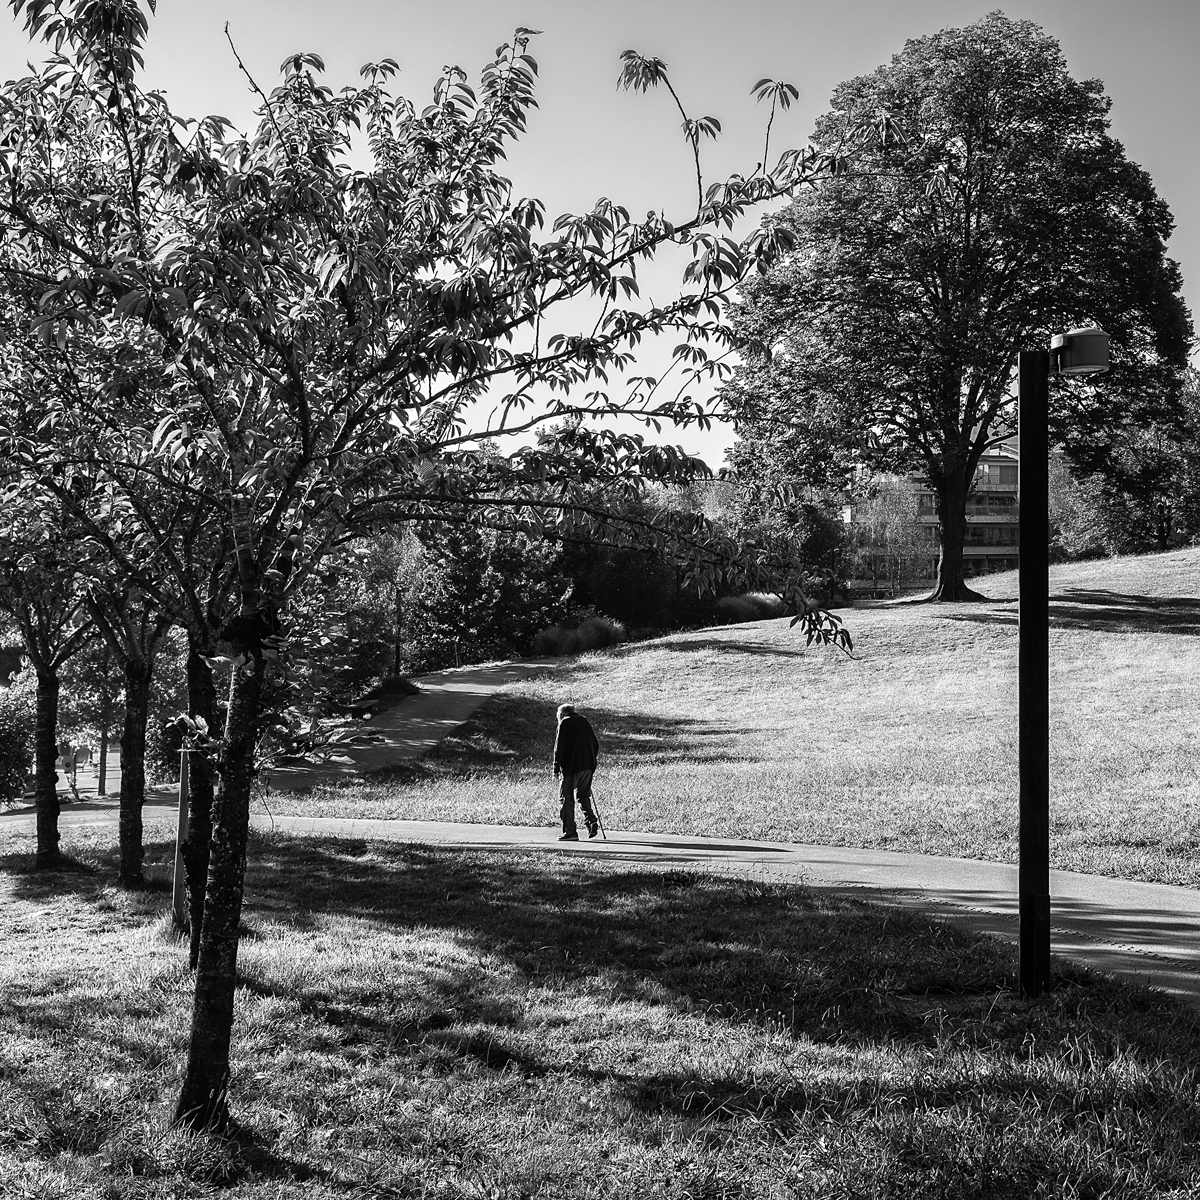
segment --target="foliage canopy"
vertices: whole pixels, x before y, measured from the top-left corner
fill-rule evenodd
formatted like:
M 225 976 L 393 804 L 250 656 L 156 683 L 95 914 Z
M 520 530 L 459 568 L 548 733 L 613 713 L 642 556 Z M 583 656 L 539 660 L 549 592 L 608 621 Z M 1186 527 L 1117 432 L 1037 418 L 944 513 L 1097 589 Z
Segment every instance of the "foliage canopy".
M 890 64 L 840 85 L 815 134 L 818 148 L 835 144 L 868 113 L 878 114 L 885 134 L 857 157 L 856 170 L 797 198 L 782 215 L 767 219 L 789 230 L 796 248 L 761 280 L 748 283 L 736 325 L 760 347 L 727 393 L 751 455 L 765 461 L 764 479 L 836 477 L 854 462 L 925 473 L 938 494 L 943 535 L 938 597 L 955 600 L 968 594 L 962 579 L 963 510 L 978 460 L 988 446 L 1014 429 L 1013 376 L 1019 350 L 1047 345 L 1053 332 L 1095 322 L 1112 334 L 1112 374 L 1053 389 L 1051 431 L 1074 462 L 1094 471 L 1108 466 L 1129 429 L 1173 411 L 1192 330 L 1176 265 L 1164 254 L 1172 218 L 1146 172 L 1128 159 L 1108 128 L 1109 103 L 1099 82 L 1072 79 L 1056 41 L 1032 23 L 993 13 L 975 24 L 909 42 Z
M 775 167 L 698 189 L 697 213 L 678 224 L 652 212 L 641 222 L 605 198 L 586 214 L 558 216 L 547 231 L 542 203 L 517 196 L 497 168 L 533 106 L 537 66 L 522 28 L 471 85 L 459 67 L 446 68 L 424 108 L 393 92 L 394 60 L 367 64 L 361 86 L 331 90 L 317 54 L 289 54 L 270 94 L 249 79 L 261 102 L 257 129 L 243 136 L 222 118 L 184 119 L 139 81 L 148 18 L 136 0 L 9 0 L 56 53 L 38 72 L 0 88 L 0 449 L 16 467 L 6 506 L 30 490 L 70 514 L 95 552 L 97 578 L 115 577 L 190 635 L 189 688 L 199 694 L 198 655 L 225 662 L 231 679 L 223 731 L 195 709 L 197 742 L 211 752 L 219 779 L 206 877 L 189 1066 L 176 1116 L 194 1125 L 223 1124 L 250 789 L 276 665 L 289 637 L 289 608 L 332 549 L 376 528 L 407 524 L 502 528 L 530 537 L 595 533 L 685 555 L 701 585 L 731 571 L 761 583 L 773 570 L 767 556 L 723 538 L 704 521 L 671 514 L 614 528 L 596 493 L 634 494 L 648 481 L 687 482 L 708 469 L 676 448 L 652 445 L 613 418 L 675 423 L 708 418 L 687 388 L 721 376 L 732 335 L 721 319 L 724 296 L 788 242 L 784 230 L 758 229 L 742 242 L 720 233 L 750 207 L 835 172 L 830 154 L 786 152 Z M 675 332 L 686 384 L 678 396 L 660 400 L 659 380 L 636 380 L 628 396 L 609 396 L 607 373 L 628 366 L 642 337 Z M 636 266 L 669 241 L 691 247 L 686 292 L 663 306 L 640 301 Z M 846 631 L 792 590 L 808 639 L 848 645 Z M 623 84 L 641 88 L 668 82 L 664 64 L 626 55 Z M 718 132 L 707 118 L 688 127 L 698 166 L 698 136 Z M 548 320 L 583 299 L 585 314 Z M 554 420 L 559 426 L 532 442 L 532 432 Z M 207 824 L 188 833 L 207 845 Z

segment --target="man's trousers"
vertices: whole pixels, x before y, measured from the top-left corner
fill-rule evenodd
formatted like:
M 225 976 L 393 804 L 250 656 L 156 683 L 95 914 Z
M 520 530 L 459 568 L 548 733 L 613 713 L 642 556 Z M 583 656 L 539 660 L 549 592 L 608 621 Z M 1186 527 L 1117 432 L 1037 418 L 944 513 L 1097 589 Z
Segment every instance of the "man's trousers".
M 590 831 L 596 820 L 592 804 L 592 769 L 571 773 L 563 772 L 560 787 L 561 808 L 560 813 L 564 835 L 577 833 L 574 805 L 577 800 Z

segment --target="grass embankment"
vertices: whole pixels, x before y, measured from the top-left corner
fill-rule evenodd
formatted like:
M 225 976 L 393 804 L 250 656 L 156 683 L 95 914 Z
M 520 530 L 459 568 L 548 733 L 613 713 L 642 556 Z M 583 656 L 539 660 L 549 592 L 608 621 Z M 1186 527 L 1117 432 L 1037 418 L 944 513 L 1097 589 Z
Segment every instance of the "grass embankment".
M 801 889 L 704 875 L 606 868 L 574 858 L 457 852 L 347 841 L 256 837 L 252 846 L 235 1034 L 232 1100 L 245 1134 L 222 1143 L 166 1129 L 183 1059 L 192 990 L 183 948 L 170 932 L 167 891 L 118 892 L 110 831 L 79 831 L 72 843 L 85 869 L 56 877 L 21 873 L 31 835 L 9 840 L 0 863 L 0 1112 L 0 1195 L 48 1200 L 148 1200 L 218 1194 L 242 1198 L 438 1197 L 442 1200 L 853 1197 L 1182 1197 L 1200 1192 L 1200 1033 L 1195 1016 L 1170 1002 L 1067 968 L 1056 994 L 1032 1007 L 1013 999 L 1014 949 L 908 914 L 817 898 Z M 165 879 L 170 844 L 150 845 L 150 874 Z
M 1017 850 L 1017 622 L 1015 574 L 982 581 L 993 600 L 984 604 L 864 607 L 841 613 L 855 638 L 855 659 L 828 649 L 807 649 L 785 620 L 699 631 L 586 656 L 539 679 L 511 686 L 425 759 L 360 785 L 303 796 L 272 796 L 275 811 L 534 824 L 555 822 L 557 803 L 548 765 L 557 703 L 573 700 L 594 722 L 604 748 L 596 787 L 607 827 L 875 847 L 1015 862 Z M 1200 779 L 1196 746 L 1200 678 L 1200 550 L 1075 565 L 1052 570 L 1052 862 L 1059 868 L 1195 886 L 1200 884 Z

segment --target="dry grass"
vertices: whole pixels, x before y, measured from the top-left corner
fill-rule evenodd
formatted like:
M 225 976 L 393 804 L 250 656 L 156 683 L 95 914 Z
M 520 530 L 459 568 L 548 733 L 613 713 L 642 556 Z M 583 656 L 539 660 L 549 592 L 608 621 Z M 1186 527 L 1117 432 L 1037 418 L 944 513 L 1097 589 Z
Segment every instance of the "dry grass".
M 0 912 L 5 948 L 0 975 L 0 1195 L 45 1200 L 164 1200 L 168 1197 L 409 1197 L 582 1200 L 843 1197 L 1186 1197 L 1200 1192 L 1200 1036 L 1196 1016 L 1165 1000 L 1072 970 L 1052 998 L 1030 1007 L 1013 998 L 1013 949 L 914 917 L 783 886 L 671 872 L 608 869 L 573 858 L 475 853 L 321 839 L 256 838 L 251 850 L 231 1098 L 244 1130 L 229 1142 L 190 1137 L 165 1128 L 183 1057 L 191 991 L 182 948 L 170 933 L 165 890 L 128 895 L 109 886 L 116 868 L 106 833 L 77 833 L 78 872 L 38 877 L 20 871 L 29 838 L 12 838 L 0 863 Z M 164 878 L 170 843 L 151 845 L 150 873 Z
M 711 629 L 590 655 L 541 678 L 511 686 L 424 760 L 361 784 L 304 797 L 273 796 L 276 811 L 536 824 L 556 821 L 556 801 L 549 765 L 556 705 L 572 700 L 594 721 L 604 748 L 596 785 L 608 827 L 877 847 L 1006 861 L 1016 857 L 1017 752 L 1015 576 L 988 579 L 989 604 L 867 607 L 842 613 L 856 638 L 855 659 L 827 650 L 806 650 L 785 620 Z M 1055 867 L 1188 885 L 1200 884 L 1200 778 L 1194 746 L 1200 695 L 1200 550 L 1060 567 L 1052 571 L 1052 854 Z

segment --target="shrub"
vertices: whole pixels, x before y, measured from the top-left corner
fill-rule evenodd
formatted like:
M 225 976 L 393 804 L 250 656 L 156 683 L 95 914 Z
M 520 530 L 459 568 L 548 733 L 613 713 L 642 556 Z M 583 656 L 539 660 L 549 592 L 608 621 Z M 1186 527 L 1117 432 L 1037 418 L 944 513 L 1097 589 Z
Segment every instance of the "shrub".
M 570 656 L 618 644 L 626 640 L 626 629 L 621 622 L 599 615 L 586 616 L 574 629 L 558 625 L 538 632 L 534 639 L 534 651 L 536 655 L 560 657 Z
M 727 624 L 750 622 L 758 619 L 758 613 L 756 608 L 744 595 L 720 597 L 715 603 L 716 615 L 718 623 Z
M 557 625 L 540 631 L 534 636 L 533 647 L 534 655 L 541 657 L 561 657 L 576 653 L 578 640 L 575 630 Z
M 587 619 L 579 627 L 577 631 L 580 641 L 579 652 L 600 649 L 623 642 L 626 638 L 625 626 L 619 621 L 604 616 L 595 616 Z
M 14 686 L 0 689 L 0 802 L 10 802 L 20 798 L 26 787 L 33 764 L 33 748 L 35 721 L 33 698 L 28 688 Z
M 715 603 L 716 616 L 719 623 L 730 624 L 777 618 L 785 614 L 785 607 L 780 597 L 767 593 L 744 593 L 740 595 L 721 597 Z

